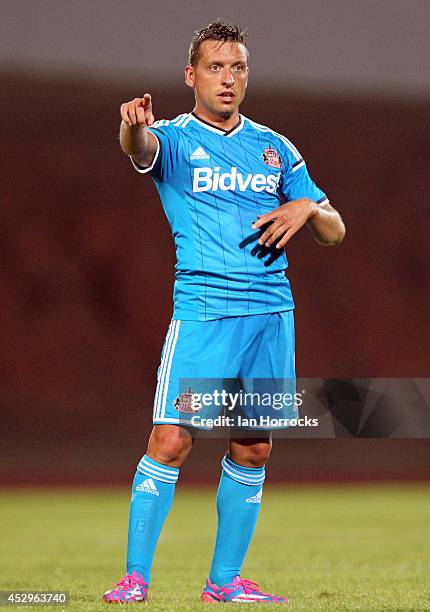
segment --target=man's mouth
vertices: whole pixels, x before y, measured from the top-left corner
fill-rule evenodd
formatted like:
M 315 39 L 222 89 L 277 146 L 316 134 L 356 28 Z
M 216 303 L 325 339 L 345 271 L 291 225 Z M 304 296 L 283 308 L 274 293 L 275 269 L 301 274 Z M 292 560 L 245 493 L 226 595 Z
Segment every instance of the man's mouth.
M 218 97 L 220 97 L 226 102 L 230 102 L 234 100 L 235 95 L 233 92 L 229 91 L 225 91 L 218 94 Z

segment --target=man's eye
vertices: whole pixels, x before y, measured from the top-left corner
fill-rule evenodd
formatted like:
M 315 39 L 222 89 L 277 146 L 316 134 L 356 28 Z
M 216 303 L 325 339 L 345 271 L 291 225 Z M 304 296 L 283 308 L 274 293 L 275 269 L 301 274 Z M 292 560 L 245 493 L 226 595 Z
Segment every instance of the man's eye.
M 210 68 L 210 70 L 214 71 L 218 71 L 220 67 L 219 65 L 211 65 Z
M 238 72 L 241 72 L 245 70 L 245 66 L 243 65 L 236 65 L 235 67 L 234 65 L 234 70 Z

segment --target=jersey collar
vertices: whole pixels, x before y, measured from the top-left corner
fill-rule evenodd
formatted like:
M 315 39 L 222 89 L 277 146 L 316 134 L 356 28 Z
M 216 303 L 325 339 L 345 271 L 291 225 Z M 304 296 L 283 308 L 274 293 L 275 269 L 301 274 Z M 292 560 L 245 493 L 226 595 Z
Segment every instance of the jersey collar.
M 225 130 L 214 125 L 204 120 L 199 117 L 193 112 L 189 113 L 190 118 L 200 125 L 210 131 L 229 137 L 231 137 L 242 129 L 244 125 L 244 117 L 241 115 L 239 115 L 239 121 L 234 127 L 229 130 Z

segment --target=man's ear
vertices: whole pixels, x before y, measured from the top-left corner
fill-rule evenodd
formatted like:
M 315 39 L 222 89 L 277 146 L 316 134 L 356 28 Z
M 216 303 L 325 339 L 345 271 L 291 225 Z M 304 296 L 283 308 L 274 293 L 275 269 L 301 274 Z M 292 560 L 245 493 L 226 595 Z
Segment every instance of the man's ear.
M 184 71 L 185 81 L 186 85 L 192 88 L 194 88 L 194 70 L 193 66 L 189 65 L 186 65 Z

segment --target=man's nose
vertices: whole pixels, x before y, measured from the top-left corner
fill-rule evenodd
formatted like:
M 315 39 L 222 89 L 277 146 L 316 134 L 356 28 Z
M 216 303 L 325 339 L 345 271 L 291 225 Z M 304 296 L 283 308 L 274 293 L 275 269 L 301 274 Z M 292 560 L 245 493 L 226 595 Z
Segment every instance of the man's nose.
M 224 68 L 222 75 L 222 79 L 223 85 L 228 86 L 233 86 L 235 81 L 234 82 L 234 78 L 232 70 L 228 68 Z

